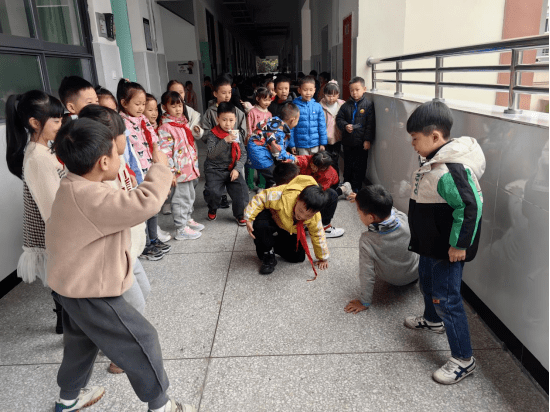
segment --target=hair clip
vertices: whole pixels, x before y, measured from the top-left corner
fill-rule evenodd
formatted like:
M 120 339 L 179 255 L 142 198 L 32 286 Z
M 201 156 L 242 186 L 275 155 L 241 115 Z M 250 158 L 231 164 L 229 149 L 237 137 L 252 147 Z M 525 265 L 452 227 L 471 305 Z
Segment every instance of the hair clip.
M 338 85 L 338 82 L 335 80 L 333 79 L 329 81 L 328 84 L 334 84 Z

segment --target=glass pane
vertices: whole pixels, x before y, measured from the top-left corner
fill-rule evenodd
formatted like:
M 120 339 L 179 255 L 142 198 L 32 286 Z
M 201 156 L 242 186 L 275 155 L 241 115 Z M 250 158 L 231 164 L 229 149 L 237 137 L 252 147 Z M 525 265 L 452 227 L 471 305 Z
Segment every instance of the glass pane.
M 43 40 L 50 42 L 72 45 L 82 45 L 82 40 L 80 20 L 79 15 L 77 11 L 76 0 L 36 0 L 41 36 Z
M 35 89 L 44 90 L 40 69 L 38 56 L 25 56 L 9 54 L 0 54 L 0 73 L 3 73 L 0 77 L 0 118 L 5 119 L 5 105 L 8 97 L 12 94 L 18 94 Z
M 76 75 L 84 78 L 83 74 L 82 59 L 74 59 L 51 57 L 46 57 L 46 64 L 50 83 L 51 93 L 54 96 L 59 97 L 58 90 L 62 80 L 66 76 Z
M 34 33 L 31 16 L 32 14 L 29 6 L 27 0 L 0 0 L 0 33 L 9 35 L 25 37 L 34 37 Z

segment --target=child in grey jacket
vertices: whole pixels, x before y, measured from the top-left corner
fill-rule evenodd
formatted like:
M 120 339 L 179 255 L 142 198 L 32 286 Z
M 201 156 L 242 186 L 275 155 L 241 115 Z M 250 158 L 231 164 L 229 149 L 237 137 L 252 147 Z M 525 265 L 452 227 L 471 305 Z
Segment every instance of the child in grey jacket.
M 355 199 L 360 220 L 369 228 L 361 235 L 360 244 L 359 278 L 361 290 L 360 299 L 353 300 L 344 308 L 347 313 L 357 313 L 367 309 L 371 305 L 374 286 L 377 277 L 393 285 L 400 286 L 410 284 L 418 279 L 418 269 L 419 255 L 408 250 L 410 238 L 410 233 L 407 216 L 393 207 L 393 200 L 391 195 L 382 185 L 372 185 L 360 190 Z

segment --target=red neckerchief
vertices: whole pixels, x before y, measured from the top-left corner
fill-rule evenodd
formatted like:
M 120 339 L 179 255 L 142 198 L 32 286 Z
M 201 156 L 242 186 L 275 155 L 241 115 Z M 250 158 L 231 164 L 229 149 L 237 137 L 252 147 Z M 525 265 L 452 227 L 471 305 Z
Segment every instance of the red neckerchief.
M 190 146 L 194 146 L 194 139 L 191 131 L 187 125 L 186 123 L 174 122 L 168 122 L 162 124 L 167 124 L 171 126 L 179 128 L 183 128 L 186 136 L 188 145 Z
M 315 274 L 315 277 L 312 279 L 307 280 L 312 281 L 316 279 L 318 275 L 310 253 L 306 238 L 304 226 L 304 221 L 301 220 L 296 223 L 297 231 L 297 243 L 296 250 L 298 250 L 300 244 L 301 244 L 309 260 Z
M 147 124 L 145 120 L 142 120 L 141 123 L 141 127 L 144 134 L 149 147 L 148 148 L 151 155 L 152 155 L 153 149 L 153 142 L 151 133 L 147 127 Z
M 235 142 L 232 142 L 231 153 L 232 160 L 230 166 L 229 164 L 228 170 L 232 170 L 236 163 L 241 157 L 241 149 L 239 143 Z M 211 129 L 213 134 L 220 139 L 223 139 L 229 135 L 229 133 L 225 131 L 218 125 Z

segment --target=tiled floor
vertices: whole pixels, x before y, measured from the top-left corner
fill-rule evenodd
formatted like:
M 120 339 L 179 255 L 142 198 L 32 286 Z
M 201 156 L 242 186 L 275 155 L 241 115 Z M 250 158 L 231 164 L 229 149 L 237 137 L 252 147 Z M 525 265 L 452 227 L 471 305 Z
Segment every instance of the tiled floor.
M 527 377 L 493 337 L 477 316 L 467 308 L 475 354 L 479 365 L 477 371 L 458 385 L 448 387 L 434 383 L 430 374 L 445 361 L 449 354 L 445 336 L 410 331 L 401 325 L 405 315 L 422 313 L 422 301 L 418 286 L 394 287 L 380 281 L 376 284 L 374 304 L 370 309 L 357 315 L 346 314 L 343 310 L 348 301 L 357 297 L 358 238 L 362 229 L 353 204 L 341 199 L 333 224 L 347 229 L 343 238 L 328 240 L 331 251 L 330 269 L 321 273 L 315 282 L 305 282 L 313 275 L 309 263 L 289 264 L 281 260 L 272 276 L 260 276 L 252 239 L 232 218 L 230 209 L 220 210 L 216 222 L 207 222 L 201 182 L 197 189 L 195 219 L 206 225 L 202 238 L 192 241 L 170 241 L 174 249 L 160 262 L 143 262 L 153 289 L 147 303 L 146 316 L 158 329 L 167 371 L 171 381 L 171 393 L 181 400 L 199 407 L 200 412 L 320 411 L 415 411 L 438 410 L 461 411 L 548 411 L 548 400 Z M 0 301 L 0 411 L 50 411 L 57 395 L 56 374 L 62 355 L 62 337 L 54 334 L 55 317 L 50 294 L 40 283 L 19 285 Z M 106 386 L 106 396 L 88 411 L 146 411 L 146 406 L 135 396 L 125 375 L 114 376 L 107 373 L 108 359 L 99 356 L 91 383 Z M 160 226 L 172 230 L 171 216 L 160 216 Z

